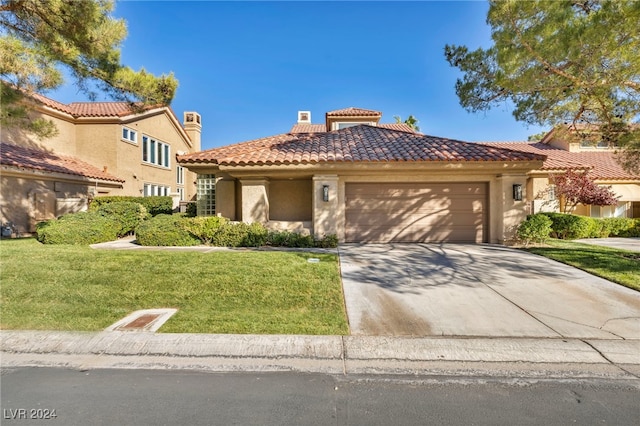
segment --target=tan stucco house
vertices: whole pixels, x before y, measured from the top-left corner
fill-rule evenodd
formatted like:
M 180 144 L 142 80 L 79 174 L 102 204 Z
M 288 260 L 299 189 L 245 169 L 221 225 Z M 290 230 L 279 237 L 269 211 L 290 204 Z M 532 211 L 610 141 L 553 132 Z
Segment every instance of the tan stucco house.
M 549 211 L 564 211 L 563 200 L 556 196 L 552 179 L 554 175 L 562 174 L 569 169 L 587 173 L 597 184 L 610 187 L 618 198 L 618 204 L 614 206 L 602 206 L 578 205 L 571 213 L 598 218 L 619 217 L 640 218 L 640 177 L 623 169 L 617 159 L 616 147 L 605 144 L 595 144 L 587 141 L 581 142 L 561 137 L 567 132 L 560 128 L 556 128 L 547 133 L 539 142 L 490 142 L 484 144 L 494 147 L 505 148 L 522 152 L 539 154 L 547 157 L 541 168 L 532 170 L 528 174 L 528 178 L 526 191 L 532 204 L 532 212 Z
M 306 230 L 318 236 L 336 234 L 341 242 L 482 242 L 499 243 L 509 239 L 514 228 L 532 211 L 528 186 L 531 171 L 541 170 L 547 157 L 541 154 L 423 135 L 402 124 L 380 122 L 382 113 L 357 107 L 327 112 L 324 124 L 312 124 L 308 110 L 298 112 L 298 123 L 287 133 L 180 156 L 179 164 L 212 181 L 213 210 L 201 210 L 198 214 L 216 214 L 236 221 L 261 222 L 274 229 Z
M 128 103 L 120 102 L 83 102 L 64 104 L 40 95 L 33 95 L 25 100 L 30 103 L 32 117 L 42 117 L 52 121 L 56 126 L 58 135 L 42 141 L 21 129 L 3 128 L 1 133 L 0 160 L 1 185 L 0 190 L 0 214 L 2 223 L 10 221 L 22 232 L 32 232 L 37 222 L 72 212 L 86 210 L 89 199 L 103 195 L 118 195 L 141 196 L 160 195 L 173 196 L 176 208 L 180 202 L 196 198 L 196 175 L 186 170 L 176 162 L 176 155 L 198 152 L 201 148 L 201 116 L 194 112 L 185 112 L 182 124 L 169 107 L 148 108 L 141 112 L 134 112 Z

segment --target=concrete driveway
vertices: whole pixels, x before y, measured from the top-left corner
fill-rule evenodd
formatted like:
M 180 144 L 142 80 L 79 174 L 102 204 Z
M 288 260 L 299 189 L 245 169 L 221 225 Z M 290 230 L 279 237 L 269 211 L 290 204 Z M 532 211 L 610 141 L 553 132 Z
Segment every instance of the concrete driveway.
M 339 249 L 346 306 L 352 335 L 469 336 L 536 337 L 594 339 L 640 339 L 640 293 L 551 260 L 521 251 L 500 246 L 463 244 L 343 244 Z

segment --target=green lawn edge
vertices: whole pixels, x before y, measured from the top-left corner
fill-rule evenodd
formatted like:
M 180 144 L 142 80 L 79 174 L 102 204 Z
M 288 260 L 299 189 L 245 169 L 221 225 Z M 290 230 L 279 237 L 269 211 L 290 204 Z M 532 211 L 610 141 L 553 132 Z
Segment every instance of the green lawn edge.
M 348 328 L 337 255 L 296 251 L 259 251 L 245 250 L 208 252 L 149 250 L 95 250 L 87 246 L 43 245 L 32 239 L 0 240 L 0 328 L 5 329 L 83 331 L 100 331 L 138 309 L 177 308 L 178 312 L 161 327 L 159 333 L 274 334 L 347 335 Z M 308 261 L 309 257 L 319 259 L 317 263 Z
M 521 248 L 524 250 L 583 270 L 591 274 L 640 292 L 640 253 L 607 247 L 555 239 L 550 241 L 544 246 L 540 246 Z

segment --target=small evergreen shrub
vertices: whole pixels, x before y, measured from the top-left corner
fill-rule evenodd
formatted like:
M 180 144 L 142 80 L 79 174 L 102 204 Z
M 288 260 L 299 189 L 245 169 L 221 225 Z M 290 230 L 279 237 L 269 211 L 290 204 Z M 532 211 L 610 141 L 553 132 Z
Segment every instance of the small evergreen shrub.
M 549 239 L 552 231 L 552 220 L 547 216 L 543 214 L 535 214 L 533 215 L 529 215 L 526 220 L 521 223 L 518 227 L 516 233 L 517 239 L 526 245 L 532 243 L 544 243 Z
M 304 247 L 315 247 L 315 241 L 313 236 L 285 230 L 283 231 L 271 231 L 268 236 L 268 244 L 277 247 L 295 247 L 299 248 Z
M 624 236 L 629 230 L 633 229 L 635 225 L 637 220 L 629 218 L 605 218 L 601 220 L 608 231 L 607 236 Z
M 197 203 L 195 202 L 189 202 L 186 206 L 185 216 L 188 217 L 196 217 L 197 215 Z
M 640 237 L 640 218 L 636 218 L 638 219 L 631 219 L 632 221 L 632 225 L 627 229 L 621 232 L 618 236 L 623 237 Z
M 180 226 L 185 230 L 200 240 L 203 244 L 212 245 L 212 242 L 217 238 L 217 234 L 221 231 L 222 226 L 227 223 L 227 220 L 221 217 L 217 217 L 213 216 L 209 217 L 200 217 L 186 218 L 186 215 L 185 220 L 181 221 Z
M 141 222 L 135 230 L 136 238 L 138 243 L 145 246 L 190 246 L 199 245 L 201 241 L 185 229 L 183 221 L 190 220 L 178 215 L 168 215 L 160 214 L 148 220 Z
M 115 202 L 135 202 L 143 205 L 151 216 L 155 216 L 161 214 L 165 214 L 169 215 L 173 213 L 173 201 L 171 197 L 167 196 L 153 196 L 145 197 L 123 196 L 103 196 L 101 197 L 97 197 L 92 200 L 88 210 L 92 211 L 97 211 L 102 205 Z
M 329 235 L 325 235 L 321 238 L 316 240 L 315 242 L 315 246 L 321 248 L 334 248 L 338 247 L 338 239 L 336 234 L 331 234 Z
M 36 228 L 36 239 L 43 244 L 63 244 L 86 245 L 116 240 L 121 226 L 119 222 L 110 217 L 106 217 L 96 212 L 81 212 L 63 216 L 59 219 L 55 219 L 39 223 Z
M 593 219 L 588 217 L 570 214 L 554 213 L 540 213 L 547 216 L 552 220 L 552 236 L 561 239 L 573 239 L 588 238 L 594 230 Z
M 118 238 L 133 233 L 135 229 L 143 220 L 147 219 L 149 215 L 145 207 L 141 204 L 134 202 L 120 201 L 102 204 L 97 210 L 97 213 L 103 216 L 112 218 L 120 224 L 120 229 L 118 232 Z

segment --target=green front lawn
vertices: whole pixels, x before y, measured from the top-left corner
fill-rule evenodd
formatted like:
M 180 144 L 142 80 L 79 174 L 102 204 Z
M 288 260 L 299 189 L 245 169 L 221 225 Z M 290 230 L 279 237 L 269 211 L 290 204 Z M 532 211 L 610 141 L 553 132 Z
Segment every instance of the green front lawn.
M 611 281 L 625 286 L 640 291 L 640 254 L 629 251 L 562 240 L 550 240 L 546 247 L 530 247 L 525 250 L 578 268 Z
M 177 308 L 178 312 L 161 328 L 160 332 L 214 333 L 308 334 L 347 334 L 348 330 L 336 255 L 269 251 L 242 251 L 205 253 L 168 251 L 119 251 L 93 250 L 86 246 L 42 245 L 33 239 L 1 241 L 0 325 L 2 329 L 29 329 L 95 331 L 104 329 L 135 310 L 157 308 Z M 306 262 L 309 257 L 320 258 L 319 264 Z

